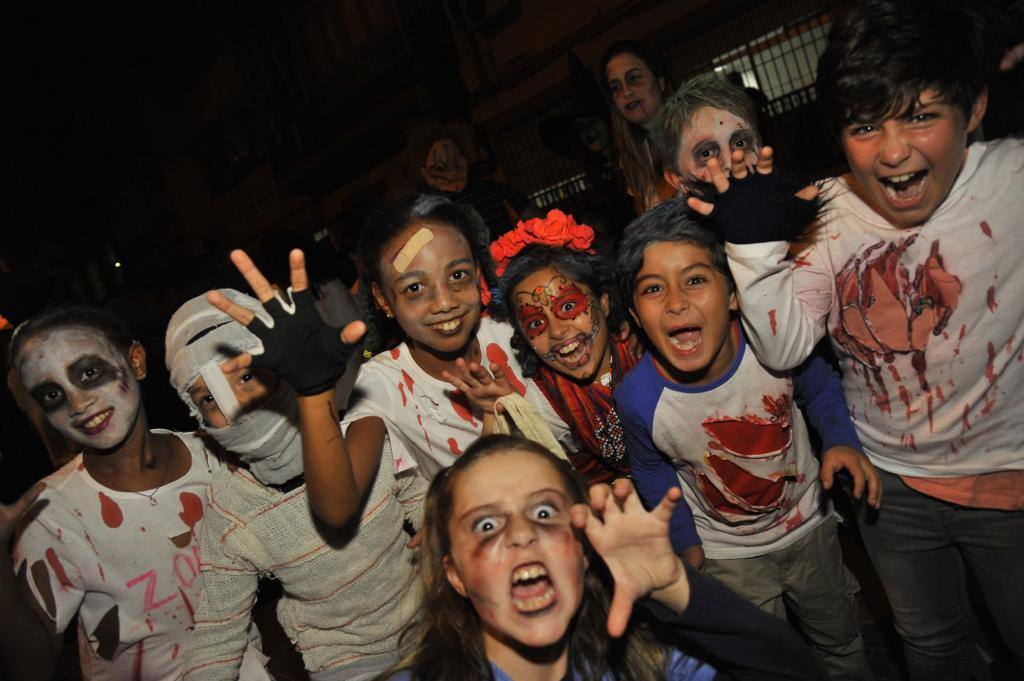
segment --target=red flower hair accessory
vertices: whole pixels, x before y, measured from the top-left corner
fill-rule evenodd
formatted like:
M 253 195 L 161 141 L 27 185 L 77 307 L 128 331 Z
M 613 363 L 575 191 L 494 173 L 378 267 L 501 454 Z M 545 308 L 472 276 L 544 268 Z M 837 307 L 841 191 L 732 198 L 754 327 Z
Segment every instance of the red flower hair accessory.
M 537 218 L 518 222 L 516 228 L 500 237 L 491 244 L 490 249 L 495 265 L 497 276 L 502 276 L 510 261 L 527 245 L 535 243 L 553 247 L 564 247 L 572 250 L 595 253 L 590 247 L 594 238 L 594 233 L 591 227 L 577 224 L 572 216 L 556 209 L 550 211 L 546 218 Z

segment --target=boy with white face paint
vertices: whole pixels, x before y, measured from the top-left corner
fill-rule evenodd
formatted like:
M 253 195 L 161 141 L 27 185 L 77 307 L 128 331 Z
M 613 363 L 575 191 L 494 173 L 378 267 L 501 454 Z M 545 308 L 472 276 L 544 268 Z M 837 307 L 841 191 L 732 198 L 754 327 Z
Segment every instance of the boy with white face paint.
M 418 523 L 425 482 L 413 472 L 397 476 L 387 445 L 357 522 L 341 542 L 329 542 L 318 529 L 307 501 L 295 390 L 268 370 L 239 369 L 225 375 L 220 364 L 245 352 L 263 352 L 263 344 L 254 334 L 200 297 L 188 301 L 172 317 L 167 334 L 167 363 L 173 386 L 208 433 L 227 449 L 238 454 L 247 467 L 217 471 L 211 483 L 209 512 L 201 540 L 206 589 L 196 611 L 196 628 L 186 660 L 186 680 L 235 679 L 260 575 L 271 574 L 283 584 L 285 594 L 278 606 L 278 618 L 299 651 L 313 681 L 371 679 L 399 660 L 399 634 L 416 615 L 419 605 L 412 556 L 402 524 Z M 224 288 L 218 293 L 269 325 L 274 323 L 258 300 Z
M 18 379 L 52 427 L 83 448 L 76 458 L 36 486 L 12 507 L 0 507 L 0 607 L 5 612 L 0 631 L 0 660 L 8 679 L 48 678 L 69 622 L 77 615 L 83 678 L 93 680 L 132 678 L 169 681 L 178 677 L 192 622 L 192 610 L 202 590 L 196 536 L 202 520 L 210 474 L 220 465 L 196 436 L 149 429 L 138 385 L 146 370 L 144 349 L 129 337 L 118 320 L 98 310 L 76 307 L 45 312 L 22 325 L 12 339 L 10 358 Z M 7 555 L 7 543 L 17 519 L 38 494 L 40 502 L 25 514 L 12 559 Z M 267 679 L 265 670 L 254 660 L 243 678 Z
M 711 187 L 711 179 L 707 165 L 709 159 L 717 159 L 727 172 L 731 164 L 733 152 L 742 152 L 744 163 L 750 165 L 756 163 L 761 143 L 757 125 L 757 110 L 747 94 L 741 88 L 713 74 L 706 74 L 690 79 L 668 98 L 652 125 L 651 136 L 665 162 L 664 176 L 666 181 L 682 193 L 704 195 Z

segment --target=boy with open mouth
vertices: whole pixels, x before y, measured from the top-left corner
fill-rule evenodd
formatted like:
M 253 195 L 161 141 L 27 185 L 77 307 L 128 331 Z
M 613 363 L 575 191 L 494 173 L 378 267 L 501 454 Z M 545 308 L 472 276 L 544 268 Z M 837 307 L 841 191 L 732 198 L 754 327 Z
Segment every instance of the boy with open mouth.
M 886 507 L 876 515 L 861 507 L 859 531 L 889 597 L 911 679 L 966 679 L 975 661 L 965 583 L 965 561 L 975 573 L 1002 638 L 1019 660 L 1024 660 L 1024 437 L 1024 299 L 1020 252 L 1024 249 L 1024 144 L 1014 139 L 967 143 L 982 121 L 987 106 L 986 80 L 1000 59 L 995 23 L 972 3 L 874 0 L 856 4 L 834 27 L 819 63 L 816 88 L 828 124 L 842 145 L 851 171 L 825 184 L 826 207 L 820 227 L 794 258 L 789 257 L 791 237 L 772 220 L 778 194 L 766 167 L 740 177 L 719 173 L 713 217 L 723 232 L 752 344 L 766 365 L 781 371 L 800 363 L 827 334 L 840 364 L 852 419 L 885 488 Z M 691 201 L 691 206 L 707 214 L 711 206 Z
M 614 391 L 635 483 L 649 506 L 676 485 L 682 488 L 684 502 L 674 510 L 670 537 L 677 552 L 692 544 L 695 530 L 707 554 L 703 569 L 763 609 L 785 619 L 787 602 L 805 634 L 821 654 L 832 679 L 870 679 L 856 617 L 856 581 L 844 566 L 836 535 L 836 520 L 824 492 L 840 469 L 847 469 L 855 478 L 855 495 L 859 496 L 867 485 L 870 503 L 878 504 L 878 481 L 849 420 L 838 379 L 819 356 L 793 372 L 770 372 L 749 349 L 736 316 L 738 306 L 722 245 L 713 233 L 694 222 L 682 200 L 662 203 L 630 224 L 619 250 L 618 269 L 621 296 L 647 341 L 649 351 Z M 804 419 L 794 401 L 803 403 L 824 444 L 820 467 L 812 449 Z

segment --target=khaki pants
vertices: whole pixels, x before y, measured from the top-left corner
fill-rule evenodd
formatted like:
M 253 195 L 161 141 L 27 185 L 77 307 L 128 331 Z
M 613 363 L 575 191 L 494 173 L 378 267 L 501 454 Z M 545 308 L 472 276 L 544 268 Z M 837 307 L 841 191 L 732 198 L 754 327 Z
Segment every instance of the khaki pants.
M 857 620 L 856 595 L 860 588 L 855 578 L 845 567 L 836 535 L 837 520 L 831 517 L 795 543 L 769 554 L 751 558 L 725 559 L 706 559 L 703 572 L 717 578 L 738 594 L 767 612 L 785 620 L 787 607 L 796 620 L 801 631 L 819 652 L 833 681 L 871 679 Z

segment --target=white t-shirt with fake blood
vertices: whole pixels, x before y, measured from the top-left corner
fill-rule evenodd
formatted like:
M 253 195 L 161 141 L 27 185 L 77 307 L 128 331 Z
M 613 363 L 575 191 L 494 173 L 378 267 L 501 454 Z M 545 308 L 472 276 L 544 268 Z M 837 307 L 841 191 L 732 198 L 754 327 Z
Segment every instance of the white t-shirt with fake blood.
M 12 558 L 19 580 L 26 580 L 42 609 L 53 619 L 57 632 L 63 632 L 77 612 L 82 678 L 91 681 L 172 681 L 180 676 L 184 650 L 193 627 L 193 613 L 202 589 L 197 531 L 204 514 L 211 475 L 221 465 L 195 435 L 176 433 L 192 454 L 191 468 L 184 476 L 152 492 L 154 506 L 146 493 L 113 491 L 94 480 L 85 468 L 80 455 L 43 480 L 48 486 L 39 498 L 45 502 L 19 535 Z
M 379 417 L 385 422 L 397 472 L 418 466 L 426 479 L 432 479 L 438 470 L 451 464 L 482 432 L 483 413 L 472 408 L 467 398 L 448 383 L 427 374 L 414 360 L 405 342 L 390 350 L 380 353 L 361 366 L 342 427 L 366 417 Z M 531 380 L 525 379 L 510 347 L 510 341 L 513 331 L 511 326 L 483 316 L 477 334 L 484 365 L 494 363 L 503 366 L 512 383 L 536 406 L 558 440 L 571 448 L 571 435 L 567 426 L 555 413 Z

